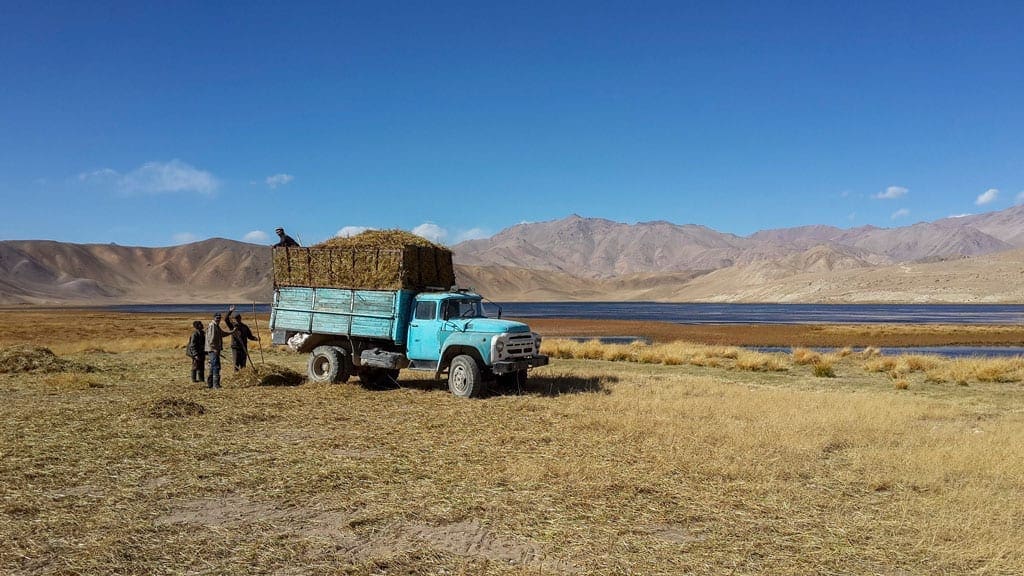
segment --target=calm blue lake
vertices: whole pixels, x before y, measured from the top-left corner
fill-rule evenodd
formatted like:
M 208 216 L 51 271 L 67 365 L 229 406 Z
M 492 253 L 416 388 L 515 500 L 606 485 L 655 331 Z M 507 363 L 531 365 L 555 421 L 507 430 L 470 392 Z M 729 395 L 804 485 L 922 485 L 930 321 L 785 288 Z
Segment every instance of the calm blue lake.
M 781 324 L 894 323 L 1006 324 L 1024 323 L 1024 305 L 915 305 L 891 304 L 754 304 L 619 302 L 566 302 L 524 303 L 501 303 L 503 316 L 521 318 L 567 318 L 641 320 L 660 321 L 687 324 Z M 132 305 L 104 307 L 110 310 L 128 312 L 193 314 L 209 314 L 227 309 L 227 305 L 200 305 L 177 304 L 173 305 Z M 239 304 L 237 309 L 241 314 L 252 313 L 252 305 Z M 260 313 L 269 313 L 269 304 L 259 304 L 254 309 Z M 496 312 L 494 306 L 488 305 L 488 314 L 494 316 Z
M 503 316 L 517 318 L 566 318 L 664 321 L 685 324 L 791 324 L 878 323 L 1015 324 L 1024 322 L 1024 305 L 918 305 L 872 304 L 831 305 L 815 304 L 686 304 L 642 302 L 559 302 L 555 303 L 501 303 Z M 915 353 L 940 355 L 952 357 L 979 356 L 1009 356 L 1024 355 L 1024 347 L 953 347 L 891 348 L 882 349 L 885 354 Z M 139 313 L 163 313 L 207 315 L 226 310 L 227 305 L 129 305 L 104 307 L 109 310 Z M 248 316 L 255 309 L 250 305 L 238 305 L 238 312 Z M 256 304 L 255 311 L 264 315 L 270 311 L 269 304 Z M 496 306 L 487 304 L 488 316 L 496 316 Z M 760 348 L 766 351 L 788 352 L 790 348 Z M 622 336 L 622 342 L 635 340 L 633 336 Z M 608 342 L 618 341 L 607 337 Z

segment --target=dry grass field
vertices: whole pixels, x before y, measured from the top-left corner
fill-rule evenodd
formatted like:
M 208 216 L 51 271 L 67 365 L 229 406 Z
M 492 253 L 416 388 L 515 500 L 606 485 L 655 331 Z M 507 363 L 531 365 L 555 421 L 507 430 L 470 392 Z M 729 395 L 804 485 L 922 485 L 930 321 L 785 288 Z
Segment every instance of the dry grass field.
M 954 362 L 919 356 L 889 357 L 846 351 L 823 355 L 807 349 L 766 356 L 731 347 L 672 343 L 629 349 L 548 340 L 545 347 L 564 357 L 533 373 L 527 389 L 460 401 L 431 379 L 403 372 L 398 390 L 371 390 L 355 385 L 251 386 L 233 379 L 217 392 L 189 382 L 184 347 L 193 317 L 79 312 L 0 311 L 0 351 L 19 345 L 50 347 L 56 358 L 25 348 L 21 354 L 40 356 L 34 372 L 0 372 L 0 574 L 1024 574 L 1024 401 L 1019 360 Z M 265 361 L 304 371 L 304 356 L 265 349 Z M 25 366 L 0 353 L 0 367 Z

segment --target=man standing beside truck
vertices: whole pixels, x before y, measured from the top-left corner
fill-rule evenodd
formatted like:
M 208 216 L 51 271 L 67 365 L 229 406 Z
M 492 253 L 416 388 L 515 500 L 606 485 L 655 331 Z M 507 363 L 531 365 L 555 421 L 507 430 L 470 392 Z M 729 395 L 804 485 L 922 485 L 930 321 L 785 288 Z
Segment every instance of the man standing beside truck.
M 220 356 L 223 346 L 223 337 L 231 335 L 233 331 L 225 331 L 220 326 L 222 315 L 216 312 L 213 319 L 208 326 L 206 332 L 206 350 L 209 361 L 209 372 L 206 379 L 208 388 L 220 388 Z
M 247 325 L 242 322 L 241 315 L 234 313 L 235 307 L 231 305 L 225 318 L 226 325 L 231 331 L 231 347 L 233 355 L 234 370 L 237 372 L 240 368 L 245 368 L 248 355 L 248 341 L 256 341 L 258 339 Z

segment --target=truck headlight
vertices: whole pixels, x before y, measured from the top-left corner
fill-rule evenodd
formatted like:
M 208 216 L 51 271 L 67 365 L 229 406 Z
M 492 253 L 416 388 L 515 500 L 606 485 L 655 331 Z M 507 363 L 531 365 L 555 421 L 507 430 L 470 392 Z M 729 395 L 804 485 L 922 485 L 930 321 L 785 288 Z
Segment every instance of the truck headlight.
M 500 360 L 504 356 L 504 352 L 506 345 L 502 334 L 495 334 L 491 340 L 491 353 L 492 361 Z

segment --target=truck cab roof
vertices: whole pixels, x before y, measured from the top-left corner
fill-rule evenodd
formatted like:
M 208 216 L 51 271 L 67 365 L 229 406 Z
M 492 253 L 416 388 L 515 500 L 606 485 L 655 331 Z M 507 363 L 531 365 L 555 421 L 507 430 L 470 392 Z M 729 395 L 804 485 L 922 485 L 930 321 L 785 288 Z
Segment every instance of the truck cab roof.
M 416 295 L 416 299 L 422 301 L 438 301 L 456 298 L 479 300 L 482 298 L 480 295 L 472 292 L 452 292 L 423 292 Z

